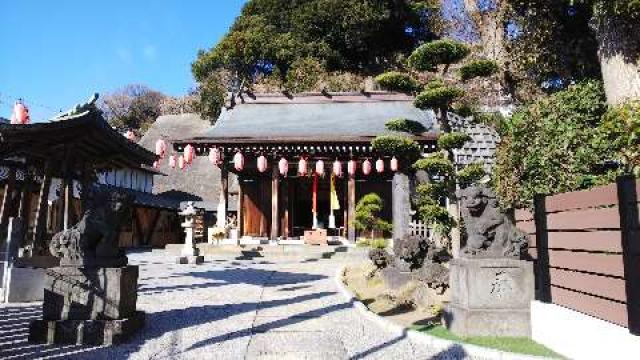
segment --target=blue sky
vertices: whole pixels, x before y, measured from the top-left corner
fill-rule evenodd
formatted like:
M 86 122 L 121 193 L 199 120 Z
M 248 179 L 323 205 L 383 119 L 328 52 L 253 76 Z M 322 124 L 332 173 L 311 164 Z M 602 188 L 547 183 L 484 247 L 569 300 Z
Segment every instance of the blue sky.
M 0 116 L 9 118 L 15 97 L 22 97 L 29 107 L 32 118 L 37 121 L 49 118 L 61 109 L 65 110 L 77 103 L 86 100 L 93 92 L 106 93 L 131 83 L 142 83 L 171 95 L 182 95 L 195 85 L 189 67 L 199 49 L 208 49 L 222 37 L 239 13 L 245 0 L 112 0 L 106 1 L 50 0 L 0 0 L 0 12 L 2 20 L 0 24 Z

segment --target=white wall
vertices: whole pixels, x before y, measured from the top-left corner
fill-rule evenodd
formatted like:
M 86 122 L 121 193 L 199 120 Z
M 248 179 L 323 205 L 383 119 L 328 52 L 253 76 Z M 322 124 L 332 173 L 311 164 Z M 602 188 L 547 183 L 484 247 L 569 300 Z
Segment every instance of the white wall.
M 640 359 L 640 336 L 631 335 L 626 328 L 556 305 L 533 301 L 531 307 L 532 335 L 534 340 L 569 358 L 578 360 L 587 359 L 609 359 L 613 360 Z

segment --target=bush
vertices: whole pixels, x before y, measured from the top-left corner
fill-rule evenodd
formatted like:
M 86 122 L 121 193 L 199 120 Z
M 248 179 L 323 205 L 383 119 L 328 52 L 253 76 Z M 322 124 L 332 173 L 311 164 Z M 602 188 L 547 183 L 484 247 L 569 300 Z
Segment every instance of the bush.
M 419 94 L 414 101 L 414 106 L 423 110 L 432 109 L 447 108 L 456 100 L 464 96 L 465 92 L 463 89 L 447 86 L 442 86 L 427 90 L 426 90 Z
M 448 65 L 456 63 L 465 58 L 470 52 L 470 48 L 463 43 L 447 39 L 446 39 L 429 42 L 421 46 L 414 51 L 408 59 L 409 66 L 418 71 L 435 71 L 438 65 Z
M 387 248 L 388 244 L 388 242 L 386 239 L 382 238 L 375 238 L 370 241 L 370 247 L 374 249 L 383 249 Z
M 416 191 L 418 195 L 418 204 L 425 204 L 429 203 L 433 204 L 437 203 L 438 200 L 447 196 L 447 190 L 445 184 L 440 182 L 436 183 L 431 183 L 421 184 L 416 187 Z
M 440 149 L 448 150 L 459 149 L 463 147 L 465 143 L 471 140 L 471 138 L 469 134 L 458 132 L 453 132 L 451 133 L 445 133 L 440 135 L 437 142 Z
M 406 93 L 412 93 L 420 89 L 420 85 L 417 80 L 416 80 L 407 74 L 394 71 L 389 72 L 376 76 L 375 81 L 384 89 L 390 91 L 394 91 Z
M 449 234 L 452 228 L 456 226 L 456 223 L 449 213 L 446 208 L 435 204 L 426 204 L 419 207 L 421 219 L 426 223 L 431 224 L 435 224 L 439 226 L 442 234 Z
M 295 93 L 317 90 L 324 77 L 327 75 L 325 68 L 319 61 L 313 58 L 302 58 L 295 61 L 291 64 L 291 67 L 287 73 L 284 85 L 285 89 Z
M 380 196 L 374 193 L 370 193 L 362 197 L 356 205 L 354 222 L 353 224 L 357 230 L 364 231 L 370 231 L 372 232 L 377 231 L 382 232 L 391 230 L 391 225 L 387 222 L 379 218 L 379 214 L 382 210 L 384 203 Z
M 419 144 L 406 136 L 398 135 L 382 135 L 372 139 L 372 147 L 374 151 L 384 154 L 397 156 L 408 164 L 412 163 L 421 156 L 421 149 Z
M 553 194 L 577 190 L 611 180 L 612 173 L 602 165 L 616 156 L 615 144 L 600 141 L 602 118 L 607 109 L 603 87 L 598 81 L 587 81 L 570 87 L 565 90 L 531 104 L 515 113 L 505 128 L 507 129 L 498 148 L 494 176 L 497 194 L 503 206 L 523 206 L 531 204 L 534 194 Z
M 447 159 L 441 154 L 437 154 L 419 160 L 414 163 L 413 167 L 417 170 L 423 170 L 428 174 L 433 177 L 451 177 L 454 173 L 454 165 Z
M 603 118 L 603 123 L 600 129 L 599 134 L 594 143 L 594 146 L 604 151 L 613 148 L 615 152 L 614 159 L 623 165 L 625 172 L 639 175 L 640 169 L 640 100 L 635 100 L 610 108 Z
M 467 81 L 479 77 L 488 77 L 496 73 L 499 69 L 498 65 L 495 61 L 489 60 L 474 60 L 462 66 L 458 71 L 460 77 L 462 81 Z
M 404 132 L 412 134 L 422 134 L 427 130 L 423 124 L 417 121 L 401 118 L 397 119 L 394 119 L 387 122 L 385 126 L 388 130 L 393 131 Z
M 458 172 L 457 176 L 458 182 L 461 187 L 466 187 L 478 182 L 480 180 L 487 174 L 482 163 L 473 163 L 466 166 Z

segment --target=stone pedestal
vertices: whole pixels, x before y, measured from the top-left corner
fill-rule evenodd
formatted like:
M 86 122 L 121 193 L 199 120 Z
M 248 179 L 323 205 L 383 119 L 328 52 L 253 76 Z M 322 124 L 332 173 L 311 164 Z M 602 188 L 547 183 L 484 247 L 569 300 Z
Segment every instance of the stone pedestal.
M 530 315 L 530 304 L 534 297 L 534 285 L 533 266 L 531 262 L 507 258 L 491 259 L 474 259 L 460 258 L 451 261 L 450 268 L 451 302 L 446 306 L 444 319 L 447 327 L 452 333 L 463 337 L 481 336 L 531 337 Z
M 144 313 L 136 311 L 138 270 L 138 266 L 125 266 L 114 268 L 86 267 L 57 267 L 46 270 L 43 309 L 43 319 L 32 322 L 30 326 L 29 341 L 63 344 L 110 345 L 124 341 L 144 325 Z

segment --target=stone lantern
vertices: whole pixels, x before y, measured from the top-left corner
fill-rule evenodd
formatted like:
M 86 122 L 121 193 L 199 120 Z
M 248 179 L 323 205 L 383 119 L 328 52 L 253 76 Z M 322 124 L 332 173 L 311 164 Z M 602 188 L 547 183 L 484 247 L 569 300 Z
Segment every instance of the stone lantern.
M 179 213 L 184 219 L 180 226 L 184 228 L 185 234 L 185 242 L 177 261 L 180 264 L 201 264 L 204 260 L 204 256 L 199 255 L 199 249 L 197 249 L 193 240 L 194 226 L 195 218 L 198 212 L 194 206 L 193 202 L 188 202 L 186 208 Z

